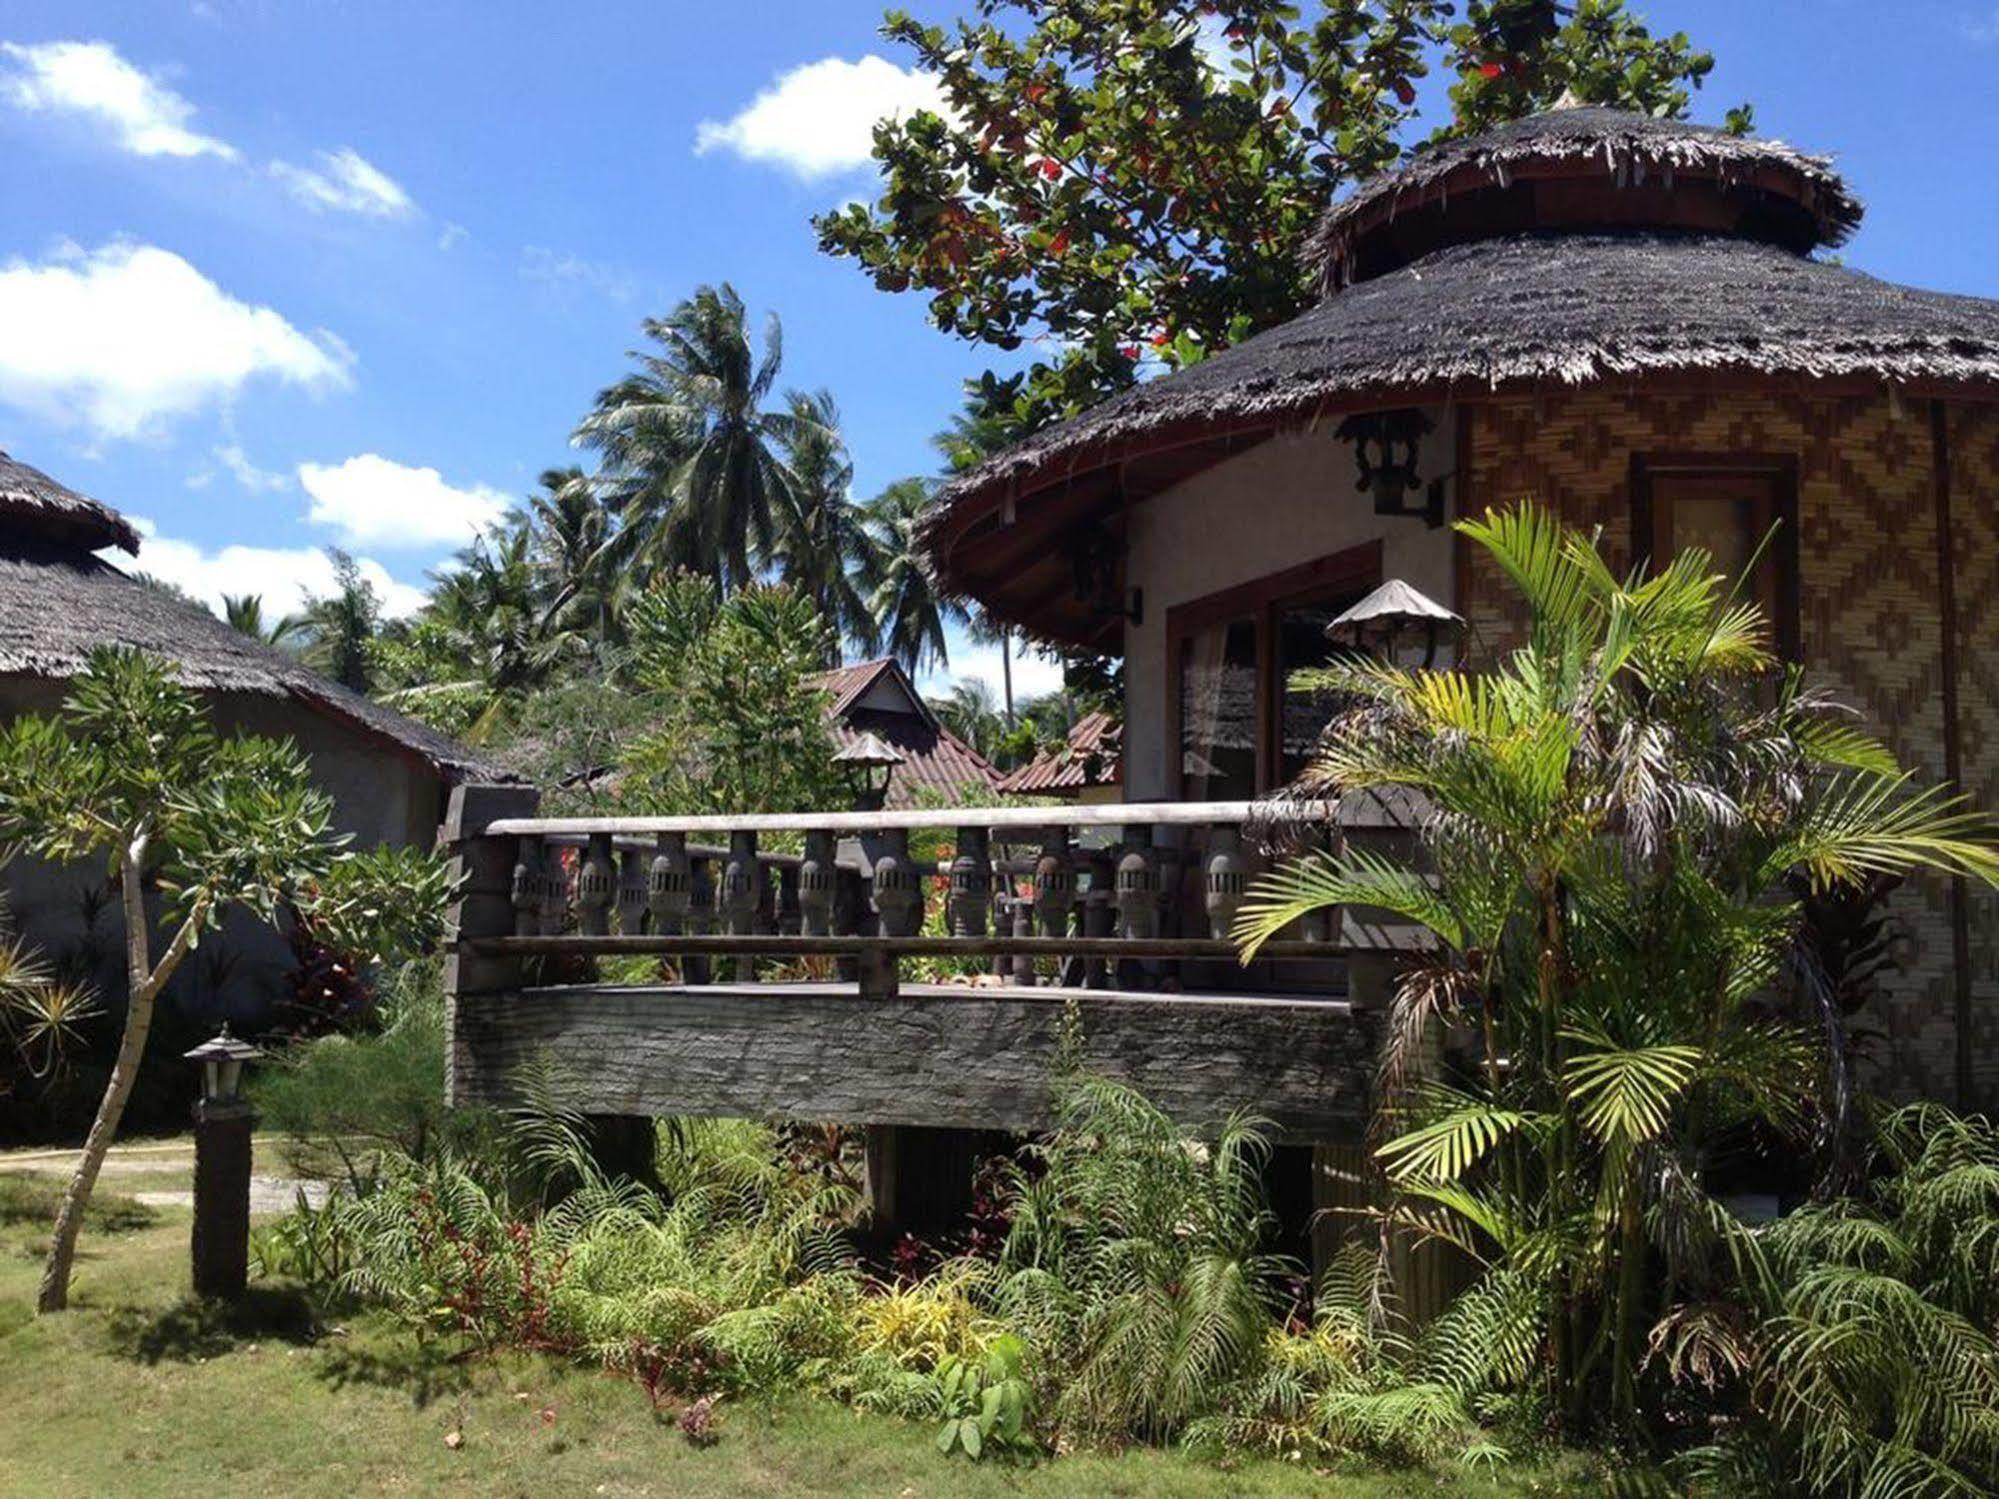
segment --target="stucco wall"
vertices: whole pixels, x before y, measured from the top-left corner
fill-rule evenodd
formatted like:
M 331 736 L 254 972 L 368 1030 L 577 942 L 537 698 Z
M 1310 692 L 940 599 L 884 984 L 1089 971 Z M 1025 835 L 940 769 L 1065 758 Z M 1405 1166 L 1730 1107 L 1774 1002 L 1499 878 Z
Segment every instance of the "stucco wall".
M 1331 421 L 1317 431 L 1280 435 L 1201 472 L 1132 510 L 1127 561 L 1128 582 L 1144 589 L 1144 619 L 1125 633 L 1126 731 L 1124 737 L 1124 795 L 1134 801 L 1170 798 L 1178 793 L 1170 752 L 1178 737 L 1170 722 L 1166 613 L 1175 606 L 1381 538 L 1384 577 L 1400 577 L 1441 602 L 1451 602 L 1453 587 L 1451 532 L 1429 529 L 1421 520 L 1378 518 L 1369 497 L 1358 492 L 1352 448 L 1333 439 Z M 1440 411 L 1430 412 L 1437 428 L 1422 444 L 1421 471 L 1427 480 L 1454 468 L 1455 422 Z
M 1869 724 L 1927 781 L 1944 778 L 1942 617 L 1931 437 L 1927 402 L 1776 394 L 1671 395 L 1597 391 L 1495 401 L 1473 409 L 1468 513 L 1531 496 L 1580 524 L 1602 526 L 1607 549 L 1621 566 L 1630 554 L 1629 463 L 1633 452 L 1796 454 L 1799 461 L 1802 647 L 1811 678 L 1862 710 Z M 1886 1034 L 1874 1052 L 1884 1086 L 1898 1093 L 1954 1098 L 1956 1036 L 1949 882 L 1930 878 L 1903 887 L 1891 904 L 1908 937 L 1882 1013 L 1868 1018 Z M 1961 622 L 1968 663 L 1993 639 L 1995 537 L 1999 497 L 1991 492 L 1999 436 L 1988 412 L 1964 436 L 1960 597 L 1977 615 Z M 1481 652 L 1498 651 L 1516 635 L 1518 617 L 1502 580 L 1481 553 L 1469 551 L 1464 607 Z M 1987 808 L 1999 806 L 1999 751 L 1967 722 L 1968 782 Z M 1990 1103 L 1999 1074 L 1993 1017 L 1977 1018 L 1979 1103 Z M 1981 900 L 1975 917 L 1988 999 L 1993 988 L 1994 906 Z M 1983 672 L 1986 720 L 1999 727 L 1999 675 Z
M 334 798 L 334 827 L 352 835 L 356 847 L 430 842 L 442 813 L 443 781 L 431 767 L 356 729 L 275 698 L 230 693 L 211 698 L 211 713 L 219 729 L 294 739 L 309 756 L 316 782 Z M 122 923 L 115 908 L 107 908 L 89 934 L 83 917 L 90 890 L 102 895 L 106 873 L 99 867 L 57 867 L 24 857 L 7 866 L 3 879 L 17 929 L 50 953 L 87 946 L 98 959 L 99 985 L 108 996 L 122 993 Z M 220 941 L 208 941 L 175 981 L 175 995 L 194 1009 L 247 1017 L 278 991 L 291 964 L 289 949 L 277 932 L 237 912 L 225 924 Z M 52 711 L 61 703 L 63 684 L 38 678 L 0 675 L 0 715 Z

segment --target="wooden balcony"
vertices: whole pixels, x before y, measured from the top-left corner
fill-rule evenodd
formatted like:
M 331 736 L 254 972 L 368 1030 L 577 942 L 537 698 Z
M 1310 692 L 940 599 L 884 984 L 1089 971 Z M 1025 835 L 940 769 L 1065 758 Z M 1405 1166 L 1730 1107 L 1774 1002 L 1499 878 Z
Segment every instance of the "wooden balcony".
M 447 830 L 463 879 L 450 972 L 449 1096 L 454 1104 L 511 1102 L 524 1065 L 544 1065 L 579 1111 L 604 1115 L 708 1114 L 1028 1132 L 1049 1123 L 1050 1081 L 1072 1016 L 1090 1069 L 1138 1087 L 1182 1122 L 1208 1127 L 1241 1110 L 1267 1119 L 1297 1144 L 1355 1139 L 1367 1113 L 1375 1009 L 1388 956 L 1415 938 L 1367 911 L 1341 911 L 1271 945 L 1253 967 L 1241 968 L 1227 934 L 1255 869 L 1266 807 L 1250 803 L 1024 807 L 727 817 L 564 819 L 536 817 L 533 791 L 472 785 L 455 791 Z M 1407 809 L 1377 802 L 1345 813 L 1333 837 L 1399 839 Z M 651 959 L 662 980 L 633 986 L 602 983 L 595 959 L 635 956 Z M 945 826 L 951 856 L 925 863 L 911 854 L 911 834 Z

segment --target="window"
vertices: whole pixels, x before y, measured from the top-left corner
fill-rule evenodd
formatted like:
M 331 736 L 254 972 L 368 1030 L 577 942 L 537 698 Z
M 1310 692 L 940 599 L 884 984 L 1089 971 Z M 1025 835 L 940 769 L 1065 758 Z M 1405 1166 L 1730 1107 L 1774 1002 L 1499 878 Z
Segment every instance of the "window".
M 1766 612 L 1777 651 L 1795 660 L 1799 653 L 1799 552 L 1796 460 L 1788 456 L 1640 456 L 1633 460 L 1633 531 L 1637 553 L 1663 561 L 1692 546 L 1712 553 L 1718 570 L 1733 579 L 1748 574 L 1748 596 Z
M 1172 731 L 1178 757 L 1179 795 L 1186 800 L 1247 800 L 1288 781 L 1301 770 L 1335 706 L 1329 696 L 1311 687 L 1304 674 L 1326 663 L 1333 649 L 1323 633 L 1328 622 L 1380 581 L 1380 544 L 1371 543 L 1169 610 L 1167 625 L 1169 661 L 1173 674 Z

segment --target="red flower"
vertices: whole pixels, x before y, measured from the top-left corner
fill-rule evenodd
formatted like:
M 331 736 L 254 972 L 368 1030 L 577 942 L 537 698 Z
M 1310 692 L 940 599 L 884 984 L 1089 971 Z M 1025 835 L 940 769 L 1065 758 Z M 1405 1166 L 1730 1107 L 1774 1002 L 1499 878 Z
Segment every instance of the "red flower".
M 1060 177 L 1062 170 L 1061 163 L 1051 158 L 1044 158 L 1039 165 L 1040 174 L 1046 179 L 1052 180 Z
M 1069 231 L 1065 229 L 1058 232 L 1049 245 L 1049 250 L 1052 255 L 1059 257 L 1066 254 L 1071 242 L 1071 237 Z
M 1170 343 L 1171 339 L 1169 331 L 1162 329 L 1153 334 L 1149 341 L 1154 347 L 1164 347 Z
M 1416 94 L 1413 85 L 1405 78 L 1397 78 L 1392 85 L 1393 91 L 1404 106 L 1414 105 Z
M 1122 345 L 1119 351 L 1128 361 L 1137 362 L 1141 356 L 1141 351 L 1137 345 Z
M 1507 70 L 1505 63 L 1493 61 L 1481 63 L 1478 70 L 1482 76 L 1488 79 L 1495 79 L 1504 75 Z

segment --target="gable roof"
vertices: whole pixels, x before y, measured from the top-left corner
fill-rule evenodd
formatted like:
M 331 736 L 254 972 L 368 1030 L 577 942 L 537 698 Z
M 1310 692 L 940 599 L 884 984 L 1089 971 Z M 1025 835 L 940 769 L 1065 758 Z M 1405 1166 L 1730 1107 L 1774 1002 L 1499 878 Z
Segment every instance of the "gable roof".
M 922 698 L 905 669 L 892 656 L 840 667 L 805 678 L 805 684 L 832 695 L 825 714 L 836 746 L 844 750 L 870 733 L 904 756 L 890 778 L 887 806 L 893 809 L 915 805 L 920 790 L 948 801 L 991 794 L 1000 775 L 988 760 L 942 725 Z M 907 712 L 863 706 L 873 688 L 885 683 L 907 702 Z

